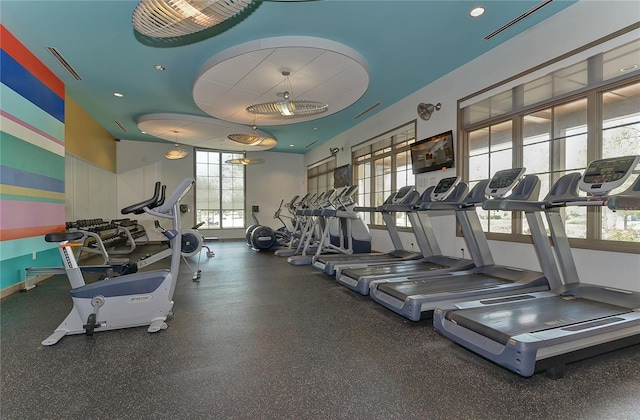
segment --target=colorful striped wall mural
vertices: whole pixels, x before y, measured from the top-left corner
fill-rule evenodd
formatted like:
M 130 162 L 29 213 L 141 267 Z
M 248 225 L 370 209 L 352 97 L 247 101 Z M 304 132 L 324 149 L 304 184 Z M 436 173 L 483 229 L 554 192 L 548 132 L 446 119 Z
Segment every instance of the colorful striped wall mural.
M 45 266 L 60 265 L 60 258 L 55 246 L 44 241 L 44 233 L 65 230 L 65 166 L 64 162 L 65 152 L 64 140 L 65 126 L 65 84 L 14 37 L 4 26 L 0 26 L 0 138 L 0 290 L 24 280 L 24 268 L 32 266 Z

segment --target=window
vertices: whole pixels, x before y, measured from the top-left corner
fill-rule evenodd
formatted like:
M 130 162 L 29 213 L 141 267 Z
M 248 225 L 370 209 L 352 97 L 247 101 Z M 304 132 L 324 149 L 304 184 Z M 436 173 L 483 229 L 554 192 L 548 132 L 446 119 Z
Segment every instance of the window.
M 307 170 L 307 193 L 317 193 L 325 192 L 334 187 L 334 170 L 336 167 L 336 157 L 332 157 L 328 159 L 310 166 Z
M 513 159 L 512 128 L 512 121 L 506 121 L 469 132 L 469 156 L 468 160 L 469 172 L 469 185 L 472 189 L 479 181 L 486 179 L 499 170 L 511 168 Z M 511 233 L 512 229 L 511 223 L 512 217 L 511 212 L 499 211 L 485 211 L 480 207 L 476 207 L 477 212 L 484 230 L 488 232 Z
M 639 82 L 603 92 L 601 96 L 602 122 L 602 158 L 635 154 L 640 154 L 640 80 Z M 640 242 L 640 211 L 612 211 L 607 208 L 602 208 L 601 217 L 601 239 L 623 241 Z M 624 190 L 630 186 L 635 178 L 631 177 L 619 190 Z
M 590 160 L 640 153 L 640 76 L 637 66 L 624 66 L 628 62 L 635 62 L 640 52 L 640 39 L 596 55 L 578 63 L 472 103 L 467 99 L 459 114 L 462 127 L 458 148 L 467 151 L 463 171 L 471 186 L 501 169 L 522 166 L 527 167 L 527 174 L 536 174 L 541 180 L 540 198 L 544 197 L 553 183 L 564 174 L 576 171 L 582 172 Z M 640 211 L 611 211 L 606 208 L 566 207 L 562 211 L 567 233 L 574 246 L 603 249 L 640 252 Z M 518 240 L 518 235 L 529 234 L 529 229 L 525 218 L 515 212 L 489 212 L 478 209 L 484 230 L 493 234 L 492 239 Z M 633 175 L 625 185 L 612 193 L 623 191 L 636 179 Z
M 224 163 L 229 159 L 244 158 L 244 153 L 221 152 L 204 150 L 196 150 L 196 184 L 195 188 L 196 200 L 196 223 L 204 222 L 203 228 L 210 229 L 244 228 L 245 220 L 244 165 Z
M 384 200 L 392 193 L 403 187 L 414 183 L 410 152 L 410 145 L 415 142 L 416 122 L 414 121 L 366 142 L 362 145 L 355 146 L 352 150 L 354 172 L 358 186 L 357 201 L 360 206 L 373 207 L 383 204 Z M 384 225 L 381 214 L 363 213 L 362 218 L 368 223 L 374 225 Z M 410 227 L 406 214 L 400 212 L 396 217 L 396 224 L 400 227 Z

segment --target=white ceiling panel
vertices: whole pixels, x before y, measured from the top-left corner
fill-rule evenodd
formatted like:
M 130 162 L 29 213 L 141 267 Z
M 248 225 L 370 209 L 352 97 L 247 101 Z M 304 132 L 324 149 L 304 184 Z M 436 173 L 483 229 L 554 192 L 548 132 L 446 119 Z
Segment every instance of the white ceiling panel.
M 284 77 L 281 73 L 281 67 L 275 64 L 268 62 L 262 62 L 244 77 L 236 86 L 238 89 L 242 89 L 259 95 L 263 94 L 266 87 L 272 86 L 276 86 L 284 81 Z
M 246 54 L 219 63 L 201 75 L 197 80 L 214 81 L 225 86 L 235 86 L 248 73 L 262 61 L 257 58 L 247 54 Z
M 194 90 L 193 95 L 194 102 L 201 108 L 205 108 L 213 104 L 220 98 L 230 90 L 230 87 L 219 83 L 213 82 L 207 80 L 203 80 L 200 85 L 199 90 Z
M 272 63 L 284 69 L 288 69 L 292 74 L 298 71 L 309 63 L 313 61 L 325 51 L 319 48 L 295 47 L 285 47 L 276 49 L 266 58 L 267 62 Z

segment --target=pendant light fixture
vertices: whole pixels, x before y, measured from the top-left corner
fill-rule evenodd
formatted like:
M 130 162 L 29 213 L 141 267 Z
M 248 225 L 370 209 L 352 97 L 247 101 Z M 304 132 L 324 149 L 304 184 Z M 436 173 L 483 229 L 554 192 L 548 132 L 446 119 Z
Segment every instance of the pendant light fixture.
M 140 0 L 135 9 L 132 16 L 132 22 L 135 29 L 140 33 L 149 37 L 162 38 L 178 37 L 195 33 L 214 26 L 225 21 L 240 12 L 253 2 L 251 0 Z
M 270 118 L 290 119 L 314 116 L 328 111 L 328 104 L 316 101 L 302 100 L 298 100 L 292 99 L 292 89 L 289 77 L 291 73 L 287 70 L 283 70 L 281 74 L 285 77 L 284 84 L 283 100 L 256 104 L 248 106 L 245 110 L 252 114 Z
M 189 153 L 185 150 L 181 149 L 177 141 L 178 139 L 178 131 L 174 129 L 175 137 L 176 137 L 175 148 L 174 148 L 170 150 L 165 153 L 165 158 L 171 160 L 176 160 L 185 158 L 188 154 Z
M 248 146 L 274 147 L 278 144 L 277 140 L 270 137 L 264 137 L 259 134 L 257 130 L 257 126 L 254 119 L 254 122 L 252 126 L 253 134 L 242 133 L 232 134 L 228 135 L 227 138 L 232 141 Z
M 265 161 L 264 159 L 258 158 L 253 158 L 245 157 L 243 158 L 238 158 L 226 160 L 225 163 L 234 164 L 250 165 L 264 163 Z

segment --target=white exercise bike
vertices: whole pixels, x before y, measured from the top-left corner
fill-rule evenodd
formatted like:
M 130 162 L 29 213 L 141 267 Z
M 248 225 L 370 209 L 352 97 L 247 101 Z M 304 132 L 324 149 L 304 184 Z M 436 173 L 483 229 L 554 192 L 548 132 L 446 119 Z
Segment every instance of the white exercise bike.
M 173 299 L 181 257 L 181 247 L 179 202 L 193 186 L 194 182 L 193 178 L 185 178 L 163 205 L 151 209 L 158 197 L 131 206 L 125 210 L 141 210 L 155 217 L 172 220 L 173 228 L 162 232 L 170 241 L 172 252 L 170 270 L 158 270 L 131 274 L 107 279 L 90 284 L 86 284 L 72 251 L 73 244 L 69 241 L 79 240 L 82 233 L 76 232 L 50 233 L 45 236 L 46 242 L 59 242 L 59 249 L 65 269 L 70 282 L 73 307 L 70 313 L 52 334 L 41 343 L 48 346 L 56 344 L 64 335 L 83 334 L 91 335 L 95 332 L 148 325 L 147 332 L 156 332 L 167 328 L 166 319 L 172 315 Z

